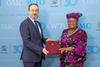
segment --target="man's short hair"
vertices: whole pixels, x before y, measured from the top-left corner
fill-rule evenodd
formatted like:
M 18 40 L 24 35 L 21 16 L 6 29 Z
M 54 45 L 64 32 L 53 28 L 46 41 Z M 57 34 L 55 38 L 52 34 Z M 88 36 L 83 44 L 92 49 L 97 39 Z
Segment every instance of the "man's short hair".
M 33 5 L 37 5 L 35 6 L 39 7 L 37 3 L 31 3 L 30 5 L 29 3 L 28 10 L 30 10 L 30 7 Z

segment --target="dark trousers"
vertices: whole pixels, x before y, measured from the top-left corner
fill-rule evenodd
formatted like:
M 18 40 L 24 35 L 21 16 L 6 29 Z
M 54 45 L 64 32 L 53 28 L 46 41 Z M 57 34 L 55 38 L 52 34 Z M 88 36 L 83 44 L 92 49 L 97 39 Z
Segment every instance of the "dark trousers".
M 25 67 L 42 67 L 42 62 L 23 62 L 24 66 Z

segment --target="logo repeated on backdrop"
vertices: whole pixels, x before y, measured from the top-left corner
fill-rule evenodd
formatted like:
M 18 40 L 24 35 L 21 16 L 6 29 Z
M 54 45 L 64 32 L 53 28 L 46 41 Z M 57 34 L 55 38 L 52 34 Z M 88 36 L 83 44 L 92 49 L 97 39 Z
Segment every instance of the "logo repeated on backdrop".
M 79 26 L 80 28 L 87 29 L 91 29 L 92 28 L 92 24 L 90 23 L 80 23 Z
M 10 46 L 6 45 L 1 45 L 0 43 L 0 54 L 6 54 L 4 55 L 11 54 L 20 54 L 22 50 L 22 45 L 14 45 Z
M 97 22 L 96 25 L 97 28 L 95 29 L 98 31 L 100 31 L 100 22 Z
M 78 0 L 50 0 L 47 4 L 46 1 L 48 0 L 7 0 L 6 3 L 7 6 L 24 6 L 25 4 L 38 3 L 39 5 L 43 5 L 50 4 L 50 7 L 57 7 L 62 6 L 60 7 L 72 6 L 76 6 L 78 4 Z M 0 1 L 1 1 L 2 0 L 0 0 Z
M 22 45 L 13 45 L 11 51 L 12 54 L 17 54 L 21 53 L 22 47 Z
M 59 0 L 51 0 L 50 2 L 50 6 L 53 7 L 58 7 L 59 5 Z
M 78 4 L 78 0 L 63 0 L 63 2 L 62 2 L 64 6 L 76 6 Z
M 38 3 L 40 5 L 44 5 L 45 4 L 45 0 L 27 0 L 28 5 L 29 4 L 34 3 Z
M 8 54 L 8 49 L 7 45 L 4 45 L 0 44 L 0 54 Z
M 24 0 L 6 0 L 6 4 L 8 7 L 12 6 L 10 7 L 14 6 L 12 7 L 18 7 L 16 6 L 20 7 L 25 5 L 26 4 L 28 3 Z
M 15 24 L 3 23 L 0 24 L 0 29 L 5 30 L 14 30 L 15 28 L 14 29 L 15 25 Z
M 100 54 L 100 46 L 96 45 L 94 46 L 88 46 L 87 49 L 88 54 Z
M 6 54 L 4 55 L 9 54 L 20 54 L 22 50 L 22 45 L 13 45 L 9 47 L 12 49 L 8 49 L 7 45 L 0 45 L 0 54 Z M 96 45 L 98 46 L 94 45 L 96 46 L 87 46 L 87 50 L 88 54 L 100 54 L 100 46 Z
M 21 7 L 28 4 L 34 3 L 38 3 L 40 5 L 44 5 L 45 4 L 45 0 L 6 0 L 5 3 L 2 4 L 5 5 L 9 7 L 11 6 L 15 7 L 19 6 L 17 7 Z M 0 0 L 0 5 L 0 7 L 2 3 L 1 2 L 4 0 Z
M 76 6 L 78 4 L 78 0 L 51 0 L 50 2 L 50 6 L 53 7 L 63 7 L 72 6 Z
M 61 7 L 74 6 L 78 5 L 78 2 L 80 1 L 76 0 L 49 0 L 49 2 L 46 1 L 48 0 L 6 0 L 6 5 L 9 6 L 24 6 L 26 4 L 34 3 L 38 3 L 40 5 L 44 5 L 51 4 L 48 6 L 53 7 L 59 7 L 60 6 Z M 92 3 L 90 4 L 94 3 L 94 1 L 86 0 L 85 0 L 80 3 L 89 4 Z M 100 0 L 95 0 L 95 2 L 100 2 Z M 0 7 L 2 3 L 1 2 L 3 0 L 0 0 L 0 5 Z

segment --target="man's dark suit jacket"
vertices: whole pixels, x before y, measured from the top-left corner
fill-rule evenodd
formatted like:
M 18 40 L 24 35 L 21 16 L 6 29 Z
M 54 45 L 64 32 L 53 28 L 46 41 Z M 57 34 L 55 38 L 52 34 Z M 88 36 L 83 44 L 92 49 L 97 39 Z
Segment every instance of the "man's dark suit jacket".
M 43 46 L 43 42 L 44 44 L 46 39 L 44 37 L 43 39 L 43 34 L 42 33 L 40 34 L 38 30 L 35 26 L 33 22 L 31 21 L 29 17 L 28 17 L 21 23 L 20 27 L 20 31 L 23 42 L 23 48 L 21 56 L 21 58 L 23 61 L 24 62 L 39 62 L 44 56 L 44 54 L 42 52 Z M 40 27 L 42 32 L 42 29 L 40 24 L 38 21 L 38 23 Z

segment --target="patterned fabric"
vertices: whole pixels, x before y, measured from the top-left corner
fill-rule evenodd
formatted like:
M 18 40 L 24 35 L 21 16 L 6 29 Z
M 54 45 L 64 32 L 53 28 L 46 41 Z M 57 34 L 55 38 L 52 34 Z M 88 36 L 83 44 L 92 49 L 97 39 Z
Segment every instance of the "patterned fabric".
M 81 29 L 78 28 L 77 31 L 72 34 L 73 35 L 68 36 L 68 29 L 65 29 L 62 34 L 61 39 L 61 48 L 71 47 L 75 47 L 74 48 L 72 51 L 64 52 L 63 53 L 61 56 L 60 61 L 61 62 L 60 67 L 83 67 L 84 62 L 86 58 L 86 49 L 87 35 L 85 31 Z
M 70 14 L 66 14 L 66 18 L 69 19 L 70 18 L 74 18 L 78 20 L 82 15 L 82 13 L 68 13 Z

